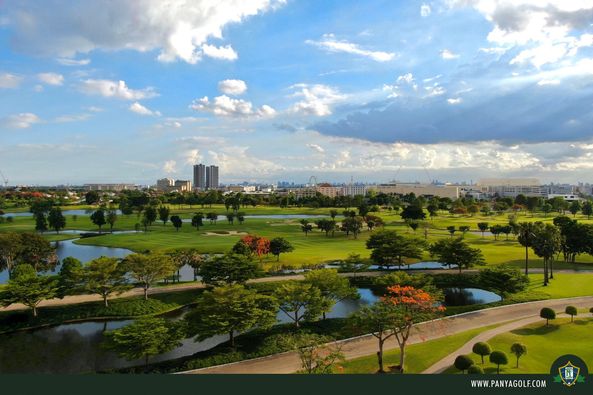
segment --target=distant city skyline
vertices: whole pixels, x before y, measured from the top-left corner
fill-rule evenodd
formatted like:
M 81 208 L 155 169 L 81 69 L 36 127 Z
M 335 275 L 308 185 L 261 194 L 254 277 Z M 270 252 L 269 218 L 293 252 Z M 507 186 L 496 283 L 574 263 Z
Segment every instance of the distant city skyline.
M 314 174 L 320 181 L 348 182 L 351 178 L 385 183 L 395 178 L 408 182 L 438 180 L 459 182 L 491 177 L 536 177 L 545 182 L 593 182 L 593 3 L 558 0 L 495 0 L 370 1 L 257 0 L 242 2 L 224 0 L 211 4 L 181 1 L 109 2 L 90 0 L 77 4 L 55 0 L 15 2 L 0 2 L 0 123 L 0 169 L 11 184 L 138 183 L 148 185 L 163 177 L 190 180 L 195 163 L 215 163 L 220 166 L 221 182 L 274 182 L 285 178 L 304 183 Z

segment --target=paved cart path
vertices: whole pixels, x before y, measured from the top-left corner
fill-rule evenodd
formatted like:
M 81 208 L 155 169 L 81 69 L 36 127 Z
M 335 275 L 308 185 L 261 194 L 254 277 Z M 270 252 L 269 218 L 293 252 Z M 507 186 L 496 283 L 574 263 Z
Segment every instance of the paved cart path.
M 564 310 L 567 305 L 573 305 L 579 308 L 588 308 L 593 306 L 593 296 L 560 299 L 555 299 L 524 303 L 491 308 L 449 317 L 421 324 L 415 327 L 409 339 L 408 344 L 412 344 L 435 339 L 473 329 L 506 323 L 507 328 L 513 328 L 515 324 L 521 326 L 539 319 L 539 312 L 542 307 L 549 307 L 559 312 Z M 296 372 L 300 367 L 298 356 L 295 352 L 287 352 L 266 357 L 183 372 L 187 374 L 286 374 Z M 377 350 L 377 340 L 371 334 L 338 342 L 342 344 L 342 351 L 347 359 L 351 359 L 375 354 Z M 396 340 L 391 339 L 386 342 L 386 350 L 397 348 Z

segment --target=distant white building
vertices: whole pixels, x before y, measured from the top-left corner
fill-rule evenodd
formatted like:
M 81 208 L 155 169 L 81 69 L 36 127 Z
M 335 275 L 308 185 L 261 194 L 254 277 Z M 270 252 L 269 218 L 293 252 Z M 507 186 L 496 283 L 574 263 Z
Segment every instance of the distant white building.
M 546 187 L 541 185 L 540 181 L 535 178 L 492 178 L 488 179 L 482 179 L 477 182 L 478 190 L 488 196 L 512 197 L 513 198 L 521 194 L 525 196 L 547 197 L 548 192 Z
M 552 199 L 557 197 L 561 197 L 563 200 L 571 202 L 574 201 L 578 201 L 583 200 L 578 195 L 572 194 L 548 194 L 547 197 L 548 199 Z

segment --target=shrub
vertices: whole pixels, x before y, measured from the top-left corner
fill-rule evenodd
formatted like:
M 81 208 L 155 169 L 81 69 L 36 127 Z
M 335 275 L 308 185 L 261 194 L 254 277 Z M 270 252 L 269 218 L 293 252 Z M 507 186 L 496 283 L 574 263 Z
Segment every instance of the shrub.
M 521 343 L 514 343 L 511 347 L 511 353 L 515 355 L 516 357 L 516 366 L 518 369 L 519 365 L 519 360 L 521 356 L 527 353 L 527 346 Z
M 504 365 L 508 364 L 508 358 L 506 353 L 502 351 L 493 351 L 490 355 L 490 362 L 497 365 L 497 373 L 500 373 L 500 365 Z
M 467 373 L 470 374 L 484 374 L 484 370 L 480 366 L 473 364 L 475 365 L 471 365 L 467 370 Z
M 573 322 L 574 318 L 578 313 L 577 308 L 574 306 L 567 306 L 565 309 L 565 313 L 571 316 L 571 322 Z
M 552 320 L 556 318 L 556 314 L 554 310 L 550 308 L 544 307 L 546 308 L 542 308 L 540 312 L 540 317 L 544 319 L 546 319 L 546 326 L 550 325 L 549 324 L 549 320 Z
M 482 287 L 504 293 L 516 293 L 525 290 L 529 282 L 529 278 L 520 272 L 519 268 L 516 268 L 504 265 L 496 266 L 482 269 L 479 273 L 479 282 Z
M 491 351 L 492 352 L 491 348 L 488 343 L 482 342 L 478 342 L 476 343 L 475 343 L 472 349 L 472 352 L 480 356 L 481 358 L 481 363 L 484 364 L 484 356 L 490 355 Z
M 457 356 L 454 362 L 454 367 L 463 372 L 464 372 L 471 366 L 474 364 L 472 358 L 467 355 L 461 355 Z

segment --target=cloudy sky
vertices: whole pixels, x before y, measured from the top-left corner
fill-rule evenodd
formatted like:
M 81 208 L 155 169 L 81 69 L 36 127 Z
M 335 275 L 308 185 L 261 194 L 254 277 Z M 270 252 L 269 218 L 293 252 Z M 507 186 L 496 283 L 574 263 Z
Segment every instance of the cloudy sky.
M 320 181 L 403 181 L 468 181 L 487 176 L 536 176 L 544 181 L 593 182 L 593 0 L 437 0 L 431 1 L 355 0 L 167 0 L 87 0 L 81 3 L 64 0 L 0 0 L 0 168 L 13 184 L 42 184 L 100 182 L 153 183 L 158 177 L 190 178 L 192 164 L 199 162 L 220 164 L 222 182 L 291 180 L 305 183 L 312 174 Z

